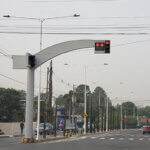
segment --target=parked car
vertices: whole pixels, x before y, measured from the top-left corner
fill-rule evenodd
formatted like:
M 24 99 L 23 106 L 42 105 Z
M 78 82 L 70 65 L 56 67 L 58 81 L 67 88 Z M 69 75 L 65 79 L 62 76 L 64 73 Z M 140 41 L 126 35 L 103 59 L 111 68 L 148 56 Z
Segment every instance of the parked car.
M 143 134 L 148 133 L 150 133 L 150 126 L 143 126 Z
M 49 123 L 46 123 L 45 126 L 45 131 L 47 135 L 50 135 L 54 133 L 53 125 Z M 40 123 L 39 128 L 39 133 L 41 136 L 44 132 L 44 123 Z M 37 128 L 35 132 L 37 133 Z
M 75 124 L 68 124 L 67 126 L 66 124 L 65 133 L 67 130 L 69 133 L 71 129 L 72 130 L 72 134 L 78 133 L 78 127 L 76 126 L 75 128 Z

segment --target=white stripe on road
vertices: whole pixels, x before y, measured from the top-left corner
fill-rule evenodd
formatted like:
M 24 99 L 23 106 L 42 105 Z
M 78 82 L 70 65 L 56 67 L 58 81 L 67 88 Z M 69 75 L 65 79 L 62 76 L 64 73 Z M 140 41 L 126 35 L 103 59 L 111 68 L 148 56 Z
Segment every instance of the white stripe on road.
M 129 140 L 133 141 L 134 139 L 133 138 L 129 138 Z
M 85 139 L 89 137 L 86 136 L 82 136 L 84 137 L 80 137 L 80 139 Z
M 114 140 L 116 138 L 110 138 L 110 140 Z
M 103 140 L 104 139 L 106 138 L 99 138 Z
M 98 137 L 91 137 L 91 139 L 96 139 Z
M 138 139 L 142 141 L 144 139 L 142 138 Z

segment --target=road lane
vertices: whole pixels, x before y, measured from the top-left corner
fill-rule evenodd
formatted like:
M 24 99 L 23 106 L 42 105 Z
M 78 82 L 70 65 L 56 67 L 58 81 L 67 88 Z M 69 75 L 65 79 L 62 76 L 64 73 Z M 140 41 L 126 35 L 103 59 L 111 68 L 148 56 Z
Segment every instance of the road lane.
M 29 149 L 36 150 L 81 150 L 79 149 L 86 150 L 131 150 L 149 150 L 150 148 L 150 135 L 142 135 L 142 131 L 140 130 L 125 130 L 123 131 L 117 131 L 105 134 L 94 135 L 72 138 L 67 139 L 69 140 L 50 141 L 47 141 L 42 143 L 30 144 L 15 143 L 10 145 L 10 144 L 5 145 L 4 143 L 2 149 L 0 146 L 0 150 L 23 150 Z

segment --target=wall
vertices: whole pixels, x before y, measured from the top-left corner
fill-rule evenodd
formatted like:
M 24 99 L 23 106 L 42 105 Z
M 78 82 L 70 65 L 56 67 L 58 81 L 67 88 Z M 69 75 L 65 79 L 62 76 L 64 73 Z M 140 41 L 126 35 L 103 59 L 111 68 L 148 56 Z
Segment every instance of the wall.
M 6 123 L 0 122 L 0 128 L 5 134 L 6 135 L 20 135 L 20 122 L 16 122 Z M 36 122 L 33 122 L 33 130 L 37 129 L 36 128 Z

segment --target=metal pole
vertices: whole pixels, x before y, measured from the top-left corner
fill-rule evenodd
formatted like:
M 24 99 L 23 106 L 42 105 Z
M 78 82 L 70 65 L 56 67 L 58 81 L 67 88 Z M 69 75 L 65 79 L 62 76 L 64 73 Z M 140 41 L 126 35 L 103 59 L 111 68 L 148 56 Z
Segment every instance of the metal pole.
M 125 130 L 126 128 L 126 109 L 125 111 Z
M 25 126 L 25 138 L 33 138 L 33 109 L 34 93 L 34 69 L 28 67 L 27 70 L 27 88 L 26 103 L 26 111 Z
M 100 90 L 99 93 L 99 98 L 98 111 L 98 133 L 100 129 Z
M 86 65 L 85 67 L 85 87 L 84 100 L 84 114 L 86 114 Z M 84 134 L 86 134 L 86 117 L 84 117 Z
M 74 83 L 73 85 L 73 101 L 72 99 L 73 107 L 73 115 L 72 120 L 73 118 L 72 122 L 75 124 L 74 116 L 75 114 L 75 102 L 74 89 Z
M 122 109 L 122 102 L 121 104 L 121 131 L 123 128 L 122 124 L 123 122 L 122 119 L 123 121 Z
M 40 67 L 39 80 L 39 87 L 38 100 L 38 109 L 37 122 L 37 138 L 36 138 L 38 141 L 39 137 L 39 131 L 40 117 L 40 101 L 41 87 L 41 65 Z M 42 25 L 44 20 L 40 20 L 41 24 L 40 29 L 40 52 L 42 49 Z
M 108 96 L 106 99 L 107 100 L 106 103 L 107 101 L 106 108 L 106 133 L 108 130 Z

